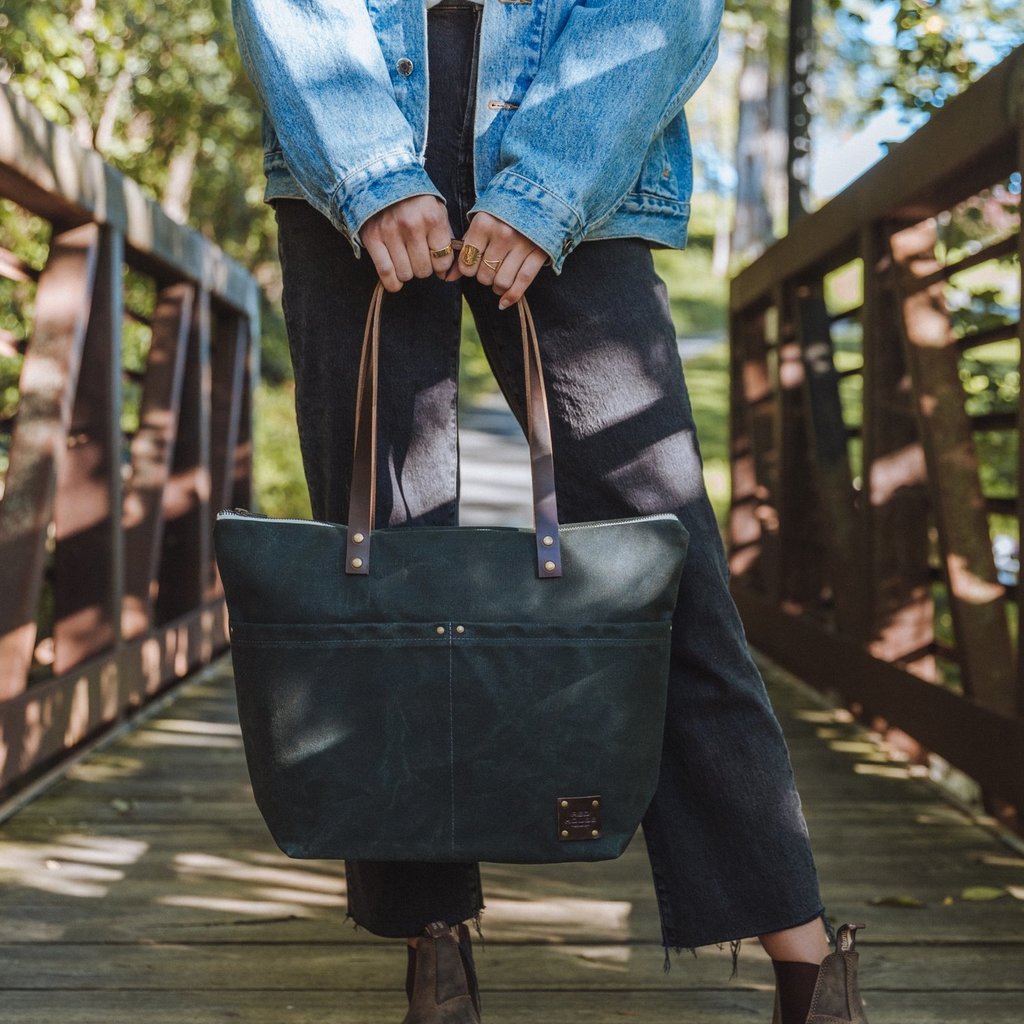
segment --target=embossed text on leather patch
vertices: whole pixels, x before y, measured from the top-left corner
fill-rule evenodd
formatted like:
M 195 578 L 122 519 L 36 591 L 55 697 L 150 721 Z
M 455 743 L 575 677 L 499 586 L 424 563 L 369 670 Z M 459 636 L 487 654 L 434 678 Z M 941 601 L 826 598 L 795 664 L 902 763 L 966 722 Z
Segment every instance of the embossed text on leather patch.
M 597 795 L 581 797 L 558 797 L 556 803 L 559 840 L 574 840 L 593 840 L 601 837 L 601 797 Z

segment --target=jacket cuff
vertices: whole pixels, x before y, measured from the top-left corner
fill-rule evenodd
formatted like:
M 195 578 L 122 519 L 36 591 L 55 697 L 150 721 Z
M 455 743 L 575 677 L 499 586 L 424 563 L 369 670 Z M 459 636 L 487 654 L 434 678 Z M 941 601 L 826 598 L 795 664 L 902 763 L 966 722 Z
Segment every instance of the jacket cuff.
M 433 183 L 420 163 L 404 152 L 383 157 L 351 174 L 337 186 L 330 202 L 330 218 L 337 229 L 349 239 L 355 254 L 359 258 L 362 247 L 359 232 L 367 220 L 387 206 L 416 195 L 434 195 L 444 203 L 444 198 Z
M 580 214 L 567 202 L 545 188 L 515 171 L 506 168 L 495 175 L 466 215 L 471 218 L 474 213 L 483 211 L 507 223 L 527 237 L 548 254 L 554 274 L 560 274 L 566 257 L 583 239 L 584 227 Z

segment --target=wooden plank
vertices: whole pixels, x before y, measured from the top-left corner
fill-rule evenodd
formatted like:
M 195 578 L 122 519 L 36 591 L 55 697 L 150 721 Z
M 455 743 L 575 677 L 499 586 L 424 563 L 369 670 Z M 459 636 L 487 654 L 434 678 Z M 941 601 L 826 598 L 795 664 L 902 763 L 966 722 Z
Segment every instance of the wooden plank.
M 842 694 L 845 699 L 863 703 L 996 793 L 1020 806 L 1024 801 L 1024 721 L 990 710 L 870 656 L 860 646 L 826 632 L 804 616 L 786 614 L 764 598 L 739 585 L 731 590 L 740 610 L 750 642 L 810 684 Z
M 0 501 L 0 562 L 4 567 L 4 585 L 0 590 L 0 702 L 21 693 L 26 685 L 36 637 L 36 617 L 43 581 L 43 569 L 59 464 L 65 452 L 79 370 L 89 317 L 98 246 L 98 230 L 95 225 L 85 225 L 54 235 L 46 267 L 41 274 L 35 300 L 35 316 L 31 339 L 26 351 L 19 384 L 20 397 L 3 497 Z
M 210 503 L 211 314 L 209 293 L 201 288 L 194 306 L 181 397 L 181 410 L 169 477 L 162 493 L 164 528 L 155 611 L 158 623 L 176 618 L 188 609 L 201 603 L 210 587 L 213 566 Z
M 864 226 L 897 214 L 914 215 L 918 220 L 947 208 L 979 189 L 995 183 L 1017 169 L 1016 133 L 1024 118 L 1024 108 L 1019 101 L 1024 53 L 1020 48 L 931 117 L 929 121 L 815 213 L 790 227 L 789 233 L 734 278 L 730 291 L 730 308 L 739 311 L 766 301 L 783 273 L 795 279 L 839 265 L 856 255 L 857 236 Z
M 934 638 L 934 603 L 931 595 L 928 528 L 929 507 L 925 458 L 909 391 L 904 351 L 893 325 L 895 308 L 887 271 L 890 259 L 887 241 L 880 226 L 871 224 L 862 231 L 860 240 L 864 295 L 861 319 L 863 359 L 862 502 L 861 507 L 864 558 L 870 581 L 866 596 L 870 654 L 890 663 L 927 648 Z M 931 654 L 915 659 L 908 669 L 923 678 L 935 679 L 935 660 Z
M 393 990 L 404 972 L 405 956 L 401 944 L 365 937 L 361 942 L 275 943 L 231 947 L 217 942 L 120 945 L 53 943 L 41 963 L 37 948 L 26 944 L 0 945 L 0 989 L 71 991 L 85 989 L 114 992 L 130 987 L 133 991 L 175 991 L 185 976 L 193 993 L 260 989 L 269 992 L 303 989 L 343 993 Z M 715 988 L 737 991 L 763 991 L 774 983 L 769 959 L 756 943 L 743 947 L 737 977 L 730 981 L 731 953 L 710 946 L 665 974 L 661 946 L 653 943 L 563 944 L 554 950 L 542 943 L 479 948 L 475 957 L 486 993 L 583 991 L 665 993 Z M 931 992 L 1024 992 L 1024 974 L 1019 970 L 1022 945 L 959 944 L 944 948 L 948 966 L 932 983 Z M 925 947 L 888 946 L 880 949 L 869 946 L 865 932 L 860 971 L 865 992 L 920 992 L 922 979 L 934 968 L 935 951 Z
M 257 283 L 245 269 L 197 231 L 173 222 L 139 185 L 104 162 L 96 152 L 79 146 L 68 129 L 48 122 L 26 98 L 7 85 L 0 85 L 0 192 L 31 211 L 59 223 L 80 224 L 89 221 L 112 227 L 124 234 L 134 265 L 146 254 L 166 278 L 202 282 L 220 300 L 249 317 L 258 336 L 259 312 Z
M 131 475 L 125 498 L 124 519 L 126 557 L 125 592 L 122 620 L 124 637 L 138 637 L 153 623 L 153 606 L 164 531 L 164 490 L 168 482 L 177 441 L 182 393 L 196 290 L 190 284 L 178 283 L 158 292 L 139 414 L 139 426 L 131 445 Z
M 4 794 L 18 778 L 119 720 L 127 708 L 138 706 L 172 682 L 185 677 L 227 647 L 227 614 L 222 601 L 215 601 L 121 647 L 114 656 L 104 656 L 84 664 L 68 674 L 35 684 L 32 688 L 0 704 L 0 794 Z
M 938 230 L 933 219 L 894 231 L 890 236 L 893 265 L 892 278 L 901 315 L 896 317 L 910 376 L 946 579 L 964 693 L 988 709 L 1010 715 L 1017 712 L 1016 680 L 1005 606 L 1005 589 L 997 580 L 975 446 L 959 373 L 958 355 L 941 280 L 924 289 L 915 287 L 917 279 L 931 274 L 940 266 L 935 251 Z
M 59 469 L 55 507 L 56 546 L 55 577 L 54 674 L 62 675 L 81 662 L 113 647 L 119 638 L 123 561 L 121 525 L 122 492 L 121 473 L 121 350 L 123 241 L 117 232 L 106 227 L 99 232 L 98 262 L 90 316 L 70 427 L 67 450 Z
M 865 573 L 859 521 L 854 503 L 854 493 L 847 444 L 847 431 L 843 416 L 831 334 L 831 322 L 820 285 L 800 287 L 795 297 L 796 309 L 795 322 L 803 364 L 804 397 L 807 405 L 807 430 L 816 478 L 816 491 L 823 518 L 822 536 L 837 629 L 849 637 L 864 637 L 866 633 Z
M 123 991 L 118 993 L 79 991 L 63 993 L 10 992 L 4 996 L 8 1011 L 19 1024 L 52 1024 L 55 1018 L 70 1024 L 144 1020 L 149 1024 L 218 1024 L 239 1019 L 249 1024 L 322 1024 L 326 1019 L 337 1024 L 395 1024 L 407 1010 L 400 979 L 390 978 L 389 992 L 352 992 L 341 999 L 336 991 L 309 991 L 299 986 L 289 992 L 191 992 L 186 985 L 170 993 Z M 684 993 L 634 992 L 597 992 L 569 989 L 559 992 L 484 992 L 486 1024 L 516 1024 L 524 1020 L 548 1020 L 568 1024 L 620 1024 L 631 1019 L 656 1024 L 735 1024 L 737 1020 L 769 1020 L 772 1006 L 772 992 L 742 990 L 724 983 L 720 989 Z M 917 992 L 868 994 L 867 1012 L 880 1020 L 898 1020 L 902 1024 L 982 1024 L 1020 1024 L 1020 995 L 1016 993 L 931 992 L 925 980 Z M 684 972 L 687 965 L 685 954 L 673 960 L 673 971 Z

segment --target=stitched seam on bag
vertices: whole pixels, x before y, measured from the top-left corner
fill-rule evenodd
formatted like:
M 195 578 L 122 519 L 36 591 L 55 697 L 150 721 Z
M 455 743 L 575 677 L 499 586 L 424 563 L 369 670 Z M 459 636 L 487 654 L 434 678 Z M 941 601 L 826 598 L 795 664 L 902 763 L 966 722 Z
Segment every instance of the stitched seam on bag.
M 454 704 L 453 681 L 453 634 L 452 623 L 448 623 L 449 667 L 449 711 L 450 733 L 450 787 L 451 809 L 451 846 L 453 855 L 456 849 L 455 832 L 455 772 L 454 763 L 455 757 L 454 742 Z
M 637 645 L 644 646 L 669 642 L 669 636 L 629 638 L 577 637 L 527 637 L 461 638 L 460 645 L 498 645 L 517 644 L 539 646 L 556 646 L 567 643 L 584 643 L 591 645 L 613 646 L 617 645 L 632 646 Z
M 423 638 L 407 639 L 402 638 L 358 639 L 339 639 L 307 640 L 288 638 L 283 638 L 279 640 L 261 639 L 233 639 L 233 646 L 262 646 L 271 647 L 286 646 L 290 647 L 297 646 L 319 647 L 340 646 L 422 646 L 427 647 L 436 645 L 436 641 Z

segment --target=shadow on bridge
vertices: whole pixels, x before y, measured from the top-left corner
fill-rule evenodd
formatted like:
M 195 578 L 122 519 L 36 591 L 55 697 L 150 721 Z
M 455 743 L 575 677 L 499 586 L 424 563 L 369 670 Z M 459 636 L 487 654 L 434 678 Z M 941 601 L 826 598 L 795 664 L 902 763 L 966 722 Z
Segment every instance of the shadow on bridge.
M 5 1019 L 24 1024 L 89 1021 L 209 1024 L 222 1021 L 366 1024 L 402 1019 L 405 958 L 399 943 L 376 939 L 346 922 L 344 876 L 338 863 L 290 860 L 274 848 L 251 798 L 237 723 L 229 664 L 221 660 L 120 740 L 75 765 L 67 779 L 20 811 L 0 830 L 0 977 Z M 865 922 L 862 975 L 872 1024 L 951 1021 L 1019 1024 L 1024 985 L 1024 849 L 1000 840 L 995 830 L 951 804 L 917 766 L 892 754 L 783 670 L 761 663 L 789 739 L 831 917 Z M 639 835 L 622 859 L 610 863 L 563 866 L 485 866 L 484 948 L 479 957 L 487 1019 L 497 1024 L 522 1020 L 692 1022 L 769 1020 L 773 973 L 756 940 L 744 943 L 735 979 L 728 948 L 679 955 L 666 975 L 649 871 Z M 520 442 L 494 426 L 492 412 L 464 431 L 466 521 L 528 519 L 529 482 Z

